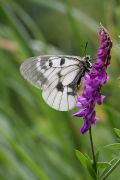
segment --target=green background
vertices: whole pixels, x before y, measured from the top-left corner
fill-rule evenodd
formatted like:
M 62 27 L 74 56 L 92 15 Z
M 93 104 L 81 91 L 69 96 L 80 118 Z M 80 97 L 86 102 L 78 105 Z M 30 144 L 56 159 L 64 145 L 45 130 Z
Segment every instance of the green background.
M 75 152 L 76 149 L 88 154 L 92 159 L 88 133 L 81 135 L 79 130 L 84 121 L 71 115 L 79 110 L 76 108 L 69 112 L 59 112 L 52 109 L 46 105 L 41 96 L 40 90 L 32 86 L 21 77 L 19 70 L 20 65 L 26 58 L 37 55 L 48 54 L 58 54 L 83 55 L 83 51 L 86 42 L 88 42 L 87 53 L 94 57 L 99 46 L 99 39 L 98 34 L 100 22 L 107 28 L 111 35 L 113 43 L 111 66 L 109 67 L 108 72 L 110 79 L 107 84 L 102 89 L 102 93 L 107 96 L 103 106 L 96 107 L 97 115 L 100 119 L 95 127 L 93 127 L 93 136 L 96 151 L 101 148 L 101 154 L 98 160 L 109 161 L 116 156 L 110 151 L 103 150 L 102 147 L 108 144 L 116 141 L 116 137 L 113 132 L 113 128 L 120 128 L 120 44 L 120 4 L 119 0 L 44 0 L 0 0 L 0 180 L 42 180 L 46 179 L 55 180 L 77 180 L 90 179 L 88 172 L 83 169 L 76 157 Z M 120 168 L 119 166 L 109 178 L 110 180 L 119 179 L 120 175 Z

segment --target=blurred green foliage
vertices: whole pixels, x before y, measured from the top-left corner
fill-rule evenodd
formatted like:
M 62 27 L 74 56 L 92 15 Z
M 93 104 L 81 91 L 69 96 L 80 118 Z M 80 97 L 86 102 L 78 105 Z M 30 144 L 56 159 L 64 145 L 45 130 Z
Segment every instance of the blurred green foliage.
M 93 0 L 44 0 L 0 0 L 0 180 L 16 180 L 20 179 L 27 180 L 47 179 L 54 180 L 75 180 L 90 179 L 89 174 L 85 172 L 75 156 L 75 149 L 88 153 L 91 156 L 88 134 L 80 135 L 79 128 L 84 121 L 71 117 L 74 110 L 68 113 L 58 112 L 48 107 L 42 99 L 40 91 L 25 81 L 21 76 L 19 70 L 19 66 L 26 58 L 37 55 L 48 54 L 64 54 L 83 55 L 83 51 L 86 41 L 88 45 L 87 53 L 94 57 L 99 45 L 98 35 L 97 34 L 100 21 L 109 31 L 113 41 L 112 61 L 109 70 L 110 82 L 103 88 L 103 92 L 106 96 L 106 101 L 102 107 L 97 108 L 98 115 L 101 119 L 93 130 L 93 137 L 95 141 L 96 150 L 107 144 L 114 142 L 115 136 L 112 131 L 113 128 L 120 128 L 120 82 L 119 78 L 120 74 L 120 40 L 118 36 L 120 35 L 120 4 L 119 0 L 103 0 L 99 1 Z M 105 151 L 99 159 L 102 160 L 110 161 L 112 156 L 114 157 L 111 152 Z M 120 167 L 108 178 L 112 180 L 120 177 Z

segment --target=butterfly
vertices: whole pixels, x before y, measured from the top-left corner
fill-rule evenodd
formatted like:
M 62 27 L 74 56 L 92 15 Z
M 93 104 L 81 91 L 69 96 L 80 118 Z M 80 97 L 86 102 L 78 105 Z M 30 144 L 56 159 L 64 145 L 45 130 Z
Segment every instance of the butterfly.
M 20 71 L 22 75 L 27 81 L 31 83 L 38 88 L 42 90 L 42 94 L 43 98 L 48 105 L 57 110 L 62 111 L 66 111 L 70 110 L 75 107 L 77 99 L 77 95 L 82 77 L 84 76 L 86 72 L 89 72 L 92 66 L 90 62 L 90 56 L 87 55 L 83 57 L 76 56 L 60 55 L 54 55 L 50 56 L 39 56 L 30 58 L 23 62 L 20 67 Z

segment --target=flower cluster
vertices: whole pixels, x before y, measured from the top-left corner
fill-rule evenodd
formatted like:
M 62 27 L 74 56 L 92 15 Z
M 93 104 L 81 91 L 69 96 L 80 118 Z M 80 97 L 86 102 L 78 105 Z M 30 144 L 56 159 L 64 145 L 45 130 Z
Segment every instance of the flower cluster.
M 102 26 L 101 25 L 99 33 L 100 43 L 100 47 L 98 52 L 96 56 L 98 59 L 98 61 L 94 62 L 90 73 L 85 75 L 84 80 L 85 80 L 85 84 L 84 89 L 82 95 L 78 97 L 77 107 L 81 108 L 80 109 L 80 111 L 74 114 L 74 116 L 81 117 L 83 117 L 84 121 L 84 124 L 82 128 L 81 127 L 81 132 L 82 134 L 89 130 L 91 126 L 92 125 L 96 123 L 96 117 L 95 106 L 96 104 L 101 105 L 103 102 L 105 98 L 105 96 L 101 95 L 101 87 L 107 82 L 108 78 L 108 76 L 106 70 L 108 66 L 110 63 L 111 58 L 110 54 L 112 46 L 112 42 L 110 38 L 110 36 L 106 29 Z

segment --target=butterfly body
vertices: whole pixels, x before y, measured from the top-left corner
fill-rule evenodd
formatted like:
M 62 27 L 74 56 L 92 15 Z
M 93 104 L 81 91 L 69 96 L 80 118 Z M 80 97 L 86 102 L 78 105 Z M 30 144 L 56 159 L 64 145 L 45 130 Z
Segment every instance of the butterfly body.
M 91 65 L 89 61 L 90 57 L 86 56 L 82 58 L 77 56 L 64 56 L 58 55 L 56 56 L 42 56 L 34 57 L 29 59 L 24 62 L 23 63 L 20 68 L 20 71 L 24 78 L 26 79 L 35 86 L 41 89 L 42 89 L 42 94 L 43 98 L 47 103 L 48 105 L 57 110 L 64 111 L 70 110 L 71 109 L 76 105 L 76 101 L 77 91 L 80 84 L 81 80 L 85 73 L 90 71 Z

